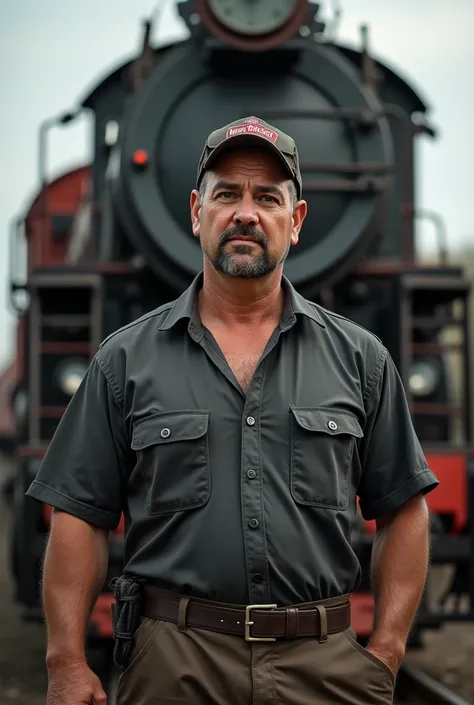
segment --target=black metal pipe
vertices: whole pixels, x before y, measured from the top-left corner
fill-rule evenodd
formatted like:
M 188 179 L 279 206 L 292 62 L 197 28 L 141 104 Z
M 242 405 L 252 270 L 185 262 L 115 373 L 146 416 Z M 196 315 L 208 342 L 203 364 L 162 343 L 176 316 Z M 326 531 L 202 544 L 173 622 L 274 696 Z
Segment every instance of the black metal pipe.
M 397 688 L 410 697 L 418 697 L 421 701 L 431 705 L 471 705 L 470 703 L 451 691 L 442 684 L 429 676 L 419 669 L 407 664 L 403 664 L 398 675 Z

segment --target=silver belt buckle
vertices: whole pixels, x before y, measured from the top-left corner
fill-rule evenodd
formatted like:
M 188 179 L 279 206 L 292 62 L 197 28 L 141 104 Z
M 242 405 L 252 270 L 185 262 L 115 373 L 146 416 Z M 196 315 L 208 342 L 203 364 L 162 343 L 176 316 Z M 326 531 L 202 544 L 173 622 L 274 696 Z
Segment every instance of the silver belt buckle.
M 265 609 L 269 610 L 277 608 L 277 604 L 255 604 L 246 606 L 245 611 L 245 640 L 249 642 L 275 642 L 277 638 L 271 637 L 252 637 L 250 633 L 250 627 L 255 624 L 251 619 L 251 611 L 254 609 Z

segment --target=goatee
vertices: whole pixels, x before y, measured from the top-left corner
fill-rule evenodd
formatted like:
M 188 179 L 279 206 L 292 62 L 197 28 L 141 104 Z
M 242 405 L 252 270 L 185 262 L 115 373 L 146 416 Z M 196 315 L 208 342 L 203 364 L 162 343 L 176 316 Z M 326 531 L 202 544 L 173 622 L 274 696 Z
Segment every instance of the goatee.
M 214 258 L 210 260 L 215 269 L 230 277 L 237 278 L 251 279 L 264 277 L 278 266 L 278 262 L 273 261 L 268 251 L 268 241 L 264 233 L 252 226 L 246 225 L 238 225 L 224 231 L 220 237 L 217 252 Z M 254 246 L 240 243 L 234 247 L 234 251 L 230 252 L 225 249 L 225 245 L 232 240 L 246 237 L 259 244 L 263 251 L 257 254 L 252 254 Z M 244 261 L 238 255 L 250 255 Z

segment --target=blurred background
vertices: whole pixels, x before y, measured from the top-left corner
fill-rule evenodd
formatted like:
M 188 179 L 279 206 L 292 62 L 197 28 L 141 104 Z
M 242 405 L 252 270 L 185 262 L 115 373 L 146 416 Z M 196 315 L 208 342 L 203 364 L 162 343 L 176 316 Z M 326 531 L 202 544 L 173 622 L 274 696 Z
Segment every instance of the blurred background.
M 152 46 L 187 37 L 189 32 L 178 12 L 175 0 L 83 0 L 79 3 L 67 3 L 62 0 L 22 0 L 18 2 L 0 2 L 0 270 L 0 376 L 14 360 L 16 352 L 16 317 L 8 302 L 9 234 L 12 219 L 25 212 L 39 188 L 38 129 L 42 122 L 67 111 L 76 111 L 80 101 L 106 74 L 140 52 L 142 37 L 141 21 L 153 14 Z M 330 20 L 337 19 L 337 41 L 356 48 L 360 47 L 360 24 L 366 22 L 370 28 L 370 53 L 407 79 L 426 101 L 430 110 L 430 123 L 437 131 L 436 139 L 420 139 L 416 146 L 416 190 L 418 207 L 441 214 L 450 264 L 461 264 L 469 281 L 474 280 L 473 164 L 474 68 L 474 2 L 470 0 L 400 0 L 391 3 L 378 0 L 344 0 L 322 3 L 322 15 Z M 3 569 L 0 574 L 0 705 L 16 700 L 33 705 L 44 701 L 43 636 L 38 634 L 37 625 L 23 622 L 12 600 L 9 573 L 8 539 L 3 518 Z M 53 127 L 47 135 L 47 180 L 90 161 L 93 148 L 90 134 L 91 116 L 81 115 L 68 125 Z M 474 637 L 465 638 L 461 653 L 455 653 L 451 664 L 437 642 L 432 645 L 432 663 L 442 663 L 448 679 L 458 683 L 469 676 L 464 654 L 474 656 Z M 431 221 L 416 222 L 415 241 L 419 261 L 438 263 L 439 241 Z M 3 477 L 13 461 L 3 457 Z M 4 416 L 0 426 L 9 422 Z
M 85 0 L 78 4 L 66 4 L 57 0 L 24 0 L 20 3 L 0 3 L 2 110 L 0 114 L 3 166 L 0 175 L 0 219 L 5 235 L 0 241 L 0 281 L 6 281 L 8 258 L 8 225 L 11 218 L 25 208 L 38 185 L 38 127 L 41 121 L 76 107 L 80 99 L 97 80 L 139 50 L 141 40 L 140 19 L 150 15 L 156 5 L 152 0 L 117 1 Z M 418 146 L 417 191 L 421 207 L 440 211 L 445 222 L 451 258 L 462 262 L 474 241 L 472 205 L 474 142 L 472 135 L 474 50 L 471 35 L 474 17 L 474 4 L 468 0 L 453 0 L 448 4 L 440 0 L 400 0 L 393 4 L 376 0 L 346 0 L 341 3 L 342 10 L 338 36 L 341 42 L 360 46 L 360 23 L 369 22 L 371 50 L 374 54 L 404 75 L 416 86 L 431 108 L 431 121 L 439 130 L 438 140 L 421 140 Z M 72 166 L 84 164 L 91 152 L 88 117 L 82 115 L 72 125 L 51 131 L 48 149 L 48 175 L 52 177 Z M 153 31 L 153 43 L 186 36 L 187 32 L 172 0 L 164 0 L 161 15 Z M 6 285 L 0 288 L 0 361 L 6 363 L 13 353 L 14 319 L 8 310 Z M 422 223 L 417 226 L 417 243 L 424 256 L 428 257 L 437 246 L 430 223 Z

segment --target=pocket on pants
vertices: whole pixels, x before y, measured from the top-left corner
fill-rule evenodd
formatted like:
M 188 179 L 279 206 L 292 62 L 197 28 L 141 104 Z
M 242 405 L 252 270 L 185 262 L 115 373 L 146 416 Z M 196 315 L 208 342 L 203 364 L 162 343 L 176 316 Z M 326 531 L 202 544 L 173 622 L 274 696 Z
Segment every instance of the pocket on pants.
M 164 622 L 159 620 L 144 617 L 134 634 L 133 640 L 133 644 L 129 660 L 126 666 L 120 673 L 116 690 L 116 702 L 120 704 L 122 696 L 126 697 L 122 702 L 130 702 L 124 690 L 131 680 L 136 678 L 140 679 L 140 668 L 163 626 Z M 155 667 L 152 664 L 151 668 Z
M 121 679 L 142 661 L 146 654 L 163 623 L 162 621 L 150 618 L 144 617 L 134 634 L 133 639 L 133 643 L 131 653 L 127 664 L 121 674 Z
M 389 678 L 393 689 L 396 681 L 396 677 L 387 664 L 386 664 L 374 654 L 359 643 L 356 638 L 355 632 L 350 628 L 344 632 L 344 635 L 355 651 L 356 650 L 366 662 L 368 662 L 376 666 L 382 674 Z

